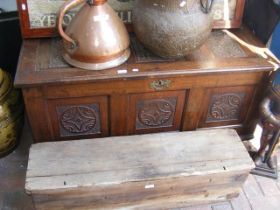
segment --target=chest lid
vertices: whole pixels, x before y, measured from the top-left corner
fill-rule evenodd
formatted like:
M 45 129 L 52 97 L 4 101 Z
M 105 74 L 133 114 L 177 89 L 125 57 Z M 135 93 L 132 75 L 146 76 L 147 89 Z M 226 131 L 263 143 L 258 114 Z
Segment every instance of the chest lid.
M 47 84 L 76 83 L 122 80 L 131 80 L 155 77 L 171 77 L 197 75 L 202 75 L 228 73 L 237 73 L 244 72 L 248 73 L 255 72 L 268 72 L 274 70 L 275 66 L 269 62 L 270 58 L 264 58 L 243 44 L 246 43 L 259 49 L 264 49 L 264 46 L 247 28 L 231 31 L 226 31 L 214 30 L 203 46 L 181 59 L 166 59 L 155 55 L 145 48 L 138 40 L 134 34 L 131 34 L 130 39 L 131 56 L 125 63 L 120 66 L 109 69 L 97 71 L 87 71 L 82 69 L 69 66 L 64 60 L 62 56 L 63 52 L 63 43 L 61 39 L 57 38 L 42 39 L 24 40 L 19 61 L 17 72 L 15 79 L 15 86 L 20 88 Z

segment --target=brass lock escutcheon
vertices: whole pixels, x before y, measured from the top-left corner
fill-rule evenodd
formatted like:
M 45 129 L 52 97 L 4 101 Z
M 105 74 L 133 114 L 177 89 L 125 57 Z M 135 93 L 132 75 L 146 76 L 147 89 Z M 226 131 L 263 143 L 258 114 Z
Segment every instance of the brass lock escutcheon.
M 171 85 L 171 80 L 157 80 L 150 83 L 150 88 L 154 89 L 155 90 L 161 90 L 168 89 Z

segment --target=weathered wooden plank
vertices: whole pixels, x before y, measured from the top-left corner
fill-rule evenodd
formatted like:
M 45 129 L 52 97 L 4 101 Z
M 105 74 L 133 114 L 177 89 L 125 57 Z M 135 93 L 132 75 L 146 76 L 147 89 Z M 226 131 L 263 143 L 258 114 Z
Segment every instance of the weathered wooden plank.
M 90 186 L 95 187 L 105 185 L 119 185 L 126 182 L 133 182 L 149 180 L 155 180 L 165 178 L 174 178 L 184 176 L 186 177 L 192 175 L 201 175 L 215 173 L 223 173 L 223 167 L 229 168 L 229 171 L 241 170 L 238 166 L 234 168 L 230 168 L 226 162 L 221 161 L 221 163 L 213 163 L 209 162 L 207 163 L 203 163 L 191 169 L 182 171 L 182 168 L 190 167 L 193 165 L 185 164 L 171 165 L 159 168 L 151 166 L 128 169 L 122 169 L 113 171 L 109 174 L 108 171 L 102 172 L 97 171 L 93 173 L 75 174 L 66 174 L 63 176 L 54 176 L 50 175 L 47 177 L 41 177 L 27 178 L 26 183 L 26 189 L 29 191 L 34 191 L 39 192 L 43 190 L 50 189 L 56 189 L 73 188 L 86 186 Z M 237 159 L 236 164 L 242 165 L 243 162 Z M 220 171 L 210 169 L 216 167 L 220 166 Z M 200 170 L 203 166 L 204 170 Z M 207 164 L 207 168 L 204 167 Z M 162 173 L 159 175 L 158 173 Z
M 52 188 L 65 188 L 64 180 L 68 183 L 66 187 L 70 187 L 96 185 L 100 185 L 150 179 L 158 179 L 162 177 L 173 177 L 195 175 L 200 175 L 227 171 L 244 170 L 254 166 L 246 150 L 234 130 L 208 130 L 206 131 L 141 135 L 130 137 L 122 137 L 106 138 L 95 140 L 89 140 L 65 142 L 48 143 L 36 144 L 32 146 L 28 166 L 26 188 L 42 190 Z
M 177 207 L 183 207 L 199 203 L 208 203 L 212 201 L 222 201 L 237 196 L 239 192 L 240 186 L 246 176 L 241 176 L 244 171 L 243 172 L 220 174 L 216 174 L 200 177 L 202 176 L 192 176 L 187 178 L 167 179 L 163 181 L 159 180 L 152 182 L 142 183 L 144 182 L 128 183 L 118 185 L 82 188 L 50 191 L 46 191 L 41 194 L 35 193 L 34 198 L 36 209 L 48 210 L 53 209 L 121 209 L 125 206 L 125 209 L 167 209 Z M 145 185 L 154 185 L 154 188 L 145 189 Z M 238 179 L 239 175 L 243 178 Z
M 226 200 L 237 196 L 250 170 L 254 165 L 235 130 L 225 129 L 223 130 L 206 130 L 193 132 L 167 133 L 97 139 L 91 139 L 80 141 L 59 142 L 35 144 L 31 147 L 25 187 L 27 192 L 32 194 L 37 209 L 116 209 L 125 207 L 127 209 L 157 209 L 176 208 L 205 202 Z

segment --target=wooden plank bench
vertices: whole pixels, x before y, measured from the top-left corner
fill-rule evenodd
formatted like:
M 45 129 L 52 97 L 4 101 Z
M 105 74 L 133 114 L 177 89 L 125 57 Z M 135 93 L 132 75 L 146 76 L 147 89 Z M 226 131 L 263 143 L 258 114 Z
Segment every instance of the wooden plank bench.
M 114 209 L 118 208 L 133 209 L 168 209 L 186 206 L 191 204 L 225 200 L 237 196 L 240 188 L 254 165 L 239 137 L 235 131 L 230 129 L 223 130 L 208 130 L 191 132 L 165 133 L 120 137 L 113 137 L 98 139 L 92 139 L 76 141 L 40 143 L 32 145 L 30 152 L 25 186 L 27 193 L 31 194 L 37 209 Z

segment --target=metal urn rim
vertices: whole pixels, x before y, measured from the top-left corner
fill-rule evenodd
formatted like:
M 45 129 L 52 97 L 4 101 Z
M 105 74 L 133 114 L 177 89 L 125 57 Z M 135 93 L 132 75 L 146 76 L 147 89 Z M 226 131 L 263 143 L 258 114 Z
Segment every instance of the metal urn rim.
M 70 57 L 67 53 L 63 54 L 63 58 L 71 65 L 82 69 L 89 70 L 103 70 L 119 66 L 120 65 L 127 61 L 130 56 L 131 52 L 129 48 L 128 48 L 118 57 L 111 60 L 105 62 L 95 63 L 88 63 L 75 60 Z

